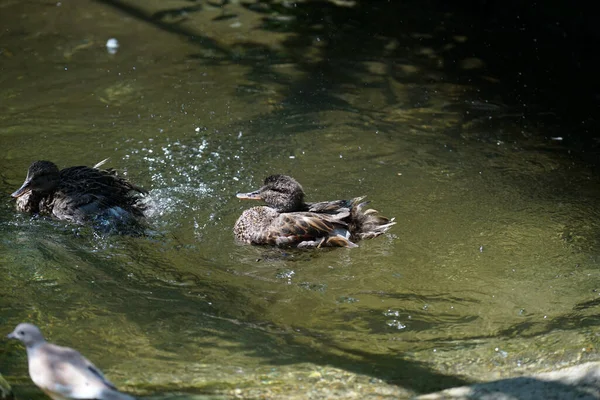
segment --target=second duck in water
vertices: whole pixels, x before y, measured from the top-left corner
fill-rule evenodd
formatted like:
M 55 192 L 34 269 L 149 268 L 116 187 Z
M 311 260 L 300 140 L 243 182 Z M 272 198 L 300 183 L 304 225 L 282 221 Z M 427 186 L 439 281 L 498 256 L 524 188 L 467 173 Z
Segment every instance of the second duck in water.
M 396 222 L 380 215 L 373 209 L 364 209 L 367 203 L 362 201 L 365 197 L 359 197 L 349 200 L 339 200 L 305 204 L 303 188 L 297 181 L 287 175 L 273 175 L 266 178 L 262 187 L 254 192 L 237 194 L 237 198 L 263 200 L 268 205 L 255 207 L 244 211 L 234 226 L 234 236 L 241 242 L 250 244 L 307 247 L 356 247 L 355 241 L 376 237 L 386 232 Z
M 69 167 L 61 170 L 53 163 L 49 161 L 37 161 L 31 164 L 28 170 L 27 176 L 21 187 L 10 196 L 16 198 L 16 207 L 18 211 L 51 216 L 57 219 L 80 223 L 105 217 L 122 221 L 128 221 L 136 220 L 144 215 L 145 206 L 141 202 L 141 195 L 148 191 L 134 185 L 122 177 L 118 176 L 114 170 L 104 170 L 99 168 L 106 160 L 92 167 L 82 166 Z

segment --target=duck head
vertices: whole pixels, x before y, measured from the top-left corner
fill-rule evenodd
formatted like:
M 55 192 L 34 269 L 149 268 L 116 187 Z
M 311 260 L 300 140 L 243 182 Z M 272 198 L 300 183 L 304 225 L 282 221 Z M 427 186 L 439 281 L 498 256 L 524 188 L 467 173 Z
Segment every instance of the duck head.
M 275 209 L 279 212 L 289 212 L 300 211 L 305 208 L 303 187 L 297 181 L 290 177 L 285 175 L 271 175 L 265 179 L 264 184 L 261 188 L 255 191 L 247 193 L 238 193 L 237 198 L 244 199 L 262 200 L 269 206 Z
M 12 197 L 17 198 L 33 191 L 40 192 L 49 192 L 56 188 L 59 182 L 59 169 L 55 164 L 49 161 L 36 161 L 30 165 L 25 181 L 18 190 L 11 194 Z

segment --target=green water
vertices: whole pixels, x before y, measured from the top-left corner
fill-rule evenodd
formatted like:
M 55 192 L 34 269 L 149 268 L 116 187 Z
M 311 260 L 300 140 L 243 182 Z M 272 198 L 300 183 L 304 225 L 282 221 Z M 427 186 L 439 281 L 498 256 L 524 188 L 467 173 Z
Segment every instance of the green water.
M 203 395 L 219 398 L 397 398 L 479 380 L 510 376 L 598 359 L 596 337 L 599 265 L 597 196 L 600 183 L 590 168 L 569 151 L 568 143 L 551 139 L 565 134 L 542 110 L 524 114 L 503 104 L 502 84 L 475 85 L 449 79 L 437 67 L 440 58 L 419 43 L 423 32 L 388 40 L 390 49 L 407 46 L 409 55 L 372 58 L 360 52 L 331 51 L 333 40 L 312 35 L 308 44 L 282 30 L 262 31 L 262 14 L 234 2 L 223 9 L 203 3 L 201 10 L 144 21 L 128 11 L 97 2 L 23 2 L 0 0 L 0 146 L 0 276 L 0 323 L 2 336 L 23 320 L 39 325 L 50 341 L 77 348 L 100 367 L 118 387 L 135 395 L 160 397 Z M 368 195 L 373 207 L 399 222 L 385 236 L 361 243 L 359 248 L 316 251 L 281 250 L 237 245 L 232 236 L 233 223 L 249 204 L 236 199 L 235 193 L 258 188 L 265 176 L 274 173 L 290 174 L 304 185 L 308 202 Z M 103 236 L 87 228 L 15 213 L 9 194 L 21 185 L 31 160 L 48 159 L 62 167 L 95 163 L 106 158 L 133 181 L 150 190 L 152 233 L 146 237 Z M 20 396 L 44 397 L 28 379 L 24 347 L 8 342 L 0 346 L 0 371 Z M 173 1 L 131 2 L 143 15 L 191 4 Z M 116 36 L 122 45 L 114 56 L 107 53 L 103 43 Z M 448 43 L 459 46 L 465 39 L 455 35 Z M 323 53 L 338 57 L 322 61 Z

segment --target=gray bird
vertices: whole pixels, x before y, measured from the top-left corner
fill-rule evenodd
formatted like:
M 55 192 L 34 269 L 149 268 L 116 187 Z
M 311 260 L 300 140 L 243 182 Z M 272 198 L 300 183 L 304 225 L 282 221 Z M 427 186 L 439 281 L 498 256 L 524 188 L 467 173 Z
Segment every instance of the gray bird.
M 28 358 L 29 373 L 33 382 L 50 397 L 54 400 L 79 399 L 114 400 L 135 400 L 135 398 L 119 392 L 115 386 L 105 378 L 102 372 L 87 359 L 74 349 L 59 346 L 46 342 L 40 330 L 34 325 L 27 323 L 21 323 L 6 337 L 19 340 L 26 346 Z

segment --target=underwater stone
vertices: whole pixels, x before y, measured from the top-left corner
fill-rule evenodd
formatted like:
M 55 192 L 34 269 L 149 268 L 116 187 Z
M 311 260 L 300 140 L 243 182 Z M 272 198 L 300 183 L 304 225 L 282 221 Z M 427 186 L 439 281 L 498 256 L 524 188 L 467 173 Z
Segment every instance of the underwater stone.
M 10 386 L 6 380 L 5 380 L 1 374 L 0 375 L 0 400 L 3 400 L 14 399 L 14 395 Z

